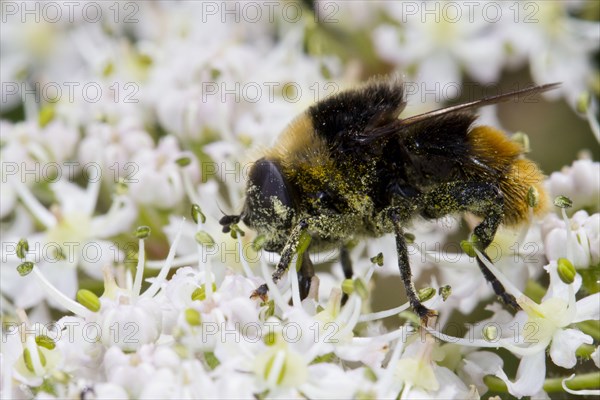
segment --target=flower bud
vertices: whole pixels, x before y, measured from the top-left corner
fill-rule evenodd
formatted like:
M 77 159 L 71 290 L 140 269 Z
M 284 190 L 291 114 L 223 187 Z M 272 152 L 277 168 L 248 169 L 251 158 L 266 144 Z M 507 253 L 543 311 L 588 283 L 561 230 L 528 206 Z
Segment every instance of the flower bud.
M 27 261 L 24 262 L 17 266 L 17 272 L 18 272 L 20 276 L 25 276 L 32 272 L 34 266 L 33 262 Z
M 498 327 L 494 325 L 487 325 L 483 330 L 483 336 L 485 340 L 489 342 L 493 342 L 497 340 L 498 338 Z
M 24 259 L 29 249 L 28 241 L 23 238 L 19 240 L 19 241 L 16 248 L 16 252 L 17 256 L 21 259 Z
M 238 237 L 238 233 L 241 237 L 245 236 L 245 232 L 236 224 L 232 224 L 229 226 L 230 232 L 230 234 L 233 239 L 237 239 Z
M 188 157 L 184 157 L 181 157 L 175 160 L 175 163 L 181 167 L 185 167 L 191 164 L 191 159 Z
M 198 288 L 193 291 L 191 296 L 192 300 L 198 300 L 202 301 L 206 299 L 205 284 L 203 284 Z M 213 292 L 216 292 L 217 288 L 216 284 L 212 282 L 212 286 Z
M 423 288 L 418 290 L 418 297 L 421 302 L 424 302 L 430 299 L 434 296 L 436 292 L 434 288 L 430 287 L 426 287 L 428 288 Z
M 561 195 L 558 195 L 554 200 L 554 205 L 560 208 L 568 208 L 572 207 L 573 203 L 571 199 L 565 196 Z
M 416 237 L 415 236 L 415 235 L 411 233 L 405 232 L 403 235 L 403 236 L 407 243 L 414 243 Z
M 54 340 L 49 337 L 45 335 L 38 335 L 40 336 L 36 336 L 35 341 L 38 346 L 45 348 L 49 350 L 53 350 L 56 346 Z
M 84 289 L 79 289 L 76 295 L 76 300 L 85 307 L 94 312 L 98 312 L 101 307 L 100 299 L 92 292 L 88 290 Z
M 144 239 L 148 237 L 150 235 L 151 231 L 150 227 L 146 226 L 141 226 L 137 228 L 135 234 L 138 239 Z
M 371 262 L 381 267 L 382 265 L 383 267 L 384 259 L 383 254 L 380 252 L 375 256 L 371 258 L 370 259 Z
M 196 242 L 202 245 L 207 246 L 213 245 L 215 242 L 211 235 L 205 231 L 199 231 L 195 234 L 195 238 Z
M 342 292 L 348 295 L 352 294 L 354 290 L 354 284 L 352 279 L 345 279 L 342 283 Z
M 439 288 L 439 293 L 442 297 L 443 301 L 446 301 L 451 294 L 452 290 L 450 285 L 446 285 Z
M 193 204 L 191 210 L 192 219 L 193 219 L 196 224 L 200 221 L 201 223 L 205 223 L 206 222 L 206 218 L 204 214 L 202 213 L 201 209 L 198 204 Z
M 197 326 L 201 325 L 201 317 L 200 313 L 196 310 L 192 308 L 189 308 L 185 310 L 185 318 L 187 323 L 192 326 Z
M 568 259 L 564 258 L 559 258 L 557 261 L 557 271 L 558 275 L 563 282 L 567 284 L 570 284 L 574 282 L 575 277 L 577 273 L 572 263 Z
M 539 193 L 537 189 L 533 186 L 531 186 L 528 191 L 526 196 L 526 200 L 529 207 L 534 208 L 539 204 Z

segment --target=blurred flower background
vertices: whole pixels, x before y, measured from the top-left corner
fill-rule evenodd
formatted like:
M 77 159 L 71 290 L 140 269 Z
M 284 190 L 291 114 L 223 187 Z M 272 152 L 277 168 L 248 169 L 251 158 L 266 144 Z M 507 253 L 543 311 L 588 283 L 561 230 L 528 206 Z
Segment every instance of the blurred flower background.
M 600 191 L 599 108 L 600 3 L 596 1 L 288 1 L 25 2 L 1 1 L 1 139 L 2 177 L 0 203 L 2 258 L 0 271 L 2 338 L 0 389 L 3 398 L 476 398 L 503 397 L 564 398 L 600 395 Z M 474 221 L 458 216 L 432 222 L 416 221 L 408 230 L 416 236 L 409 252 L 421 296 L 440 313 L 435 330 L 424 330 L 405 303 L 398 272 L 393 237 L 357 241 L 351 252 L 356 277 L 344 282 L 337 254 L 315 254 L 319 288 L 300 304 L 295 287 L 285 278 L 265 303 L 248 297 L 266 279 L 279 256 L 260 251 L 260 238 L 242 225 L 232 233 L 222 233 L 218 218 L 241 208 L 249 163 L 266 148 L 295 116 L 314 102 L 378 75 L 392 75 L 405 81 L 408 103 L 404 116 L 539 84 L 563 82 L 559 90 L 480 110 L 480 121 L 501 128 L 531 151 L 527 154 L 545 170 L 550 197 L 564 196 L 549 215 L 517 231 L 501 230 L 494 241 L 496 272 L 524 309 L 513 315 L 496 303 L 475 262 L 459 248 Z M 350 296 L 344 306 L 339 303 L 343 292 Z

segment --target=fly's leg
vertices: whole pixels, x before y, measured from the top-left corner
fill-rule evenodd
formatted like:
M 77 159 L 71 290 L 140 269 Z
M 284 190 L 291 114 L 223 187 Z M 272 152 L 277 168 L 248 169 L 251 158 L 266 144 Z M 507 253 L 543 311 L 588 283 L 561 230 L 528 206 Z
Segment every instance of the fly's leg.
M 412 281 L 412 274 L 409 262 L 406 241 L 404 237 L 404 234 L 398 214 L 392 211 L 391 215 L 391 219 L 394 225 L 394 230 L 396 241 L 396 246 L 398 257 L 398 264 L 402 281 L 406 292 L 407 297 L 411 306 L 420 318 L 423 326 L 427 326 L 428 318 L 437 316 L 436 312 L 427 308 L 420 302 L 413 282 Z
M 301 300 L 305 299 L 308 295 L 310 291 L 312 279 L 315 275 L 314 267 L 307 251 L 302 254 L 302 261 L 298 276 L 300 296 Z
M 301 220 L 293 230 L 281 254 L 281 257 L 275 270 L 272 275 L 272 279 L 275 284 L 277 283 L 288 269 L 294 255 L 297 251 L 301 236 L 308 229 L 308 224 L 305 220 Z M 268 287 L 266 283 L 260 286 L 252 293 L 251 298 L 259 297 L 261 300 L 266 301 L 267 299 Z M 314 269 L 312 269 L 312 264 L 310 261 L 302 264 L 310 267 L 313 277 L 314 273 Z M 302 281 L 302 275 L 299 276 L 300 283 L 306 285 Z M 308 290 L 310 287 L 310 278 L 308 278 Z M 307 253 L 306 256 L 308 258 Z
M 474 232 L 477 239 L 475 243 L 478 249 L 487 260 L 491 262 L 490 258 L 485 251 L 493 240 L 497 230 L 504 217 L 504 200 L 503 195 L 495 185 L 488 183 L 471 182 L 467 183 L 453 183 L 440 186 L 426 195 L 425 204 L 423 215 L 429 218 L 438 218 L 453 212 L 468 211 L 484 217 L 481 223 L 475 227 Z M 485 278 L 492 286 L 497 296 L 506 304 L 517 310 L 520 309 L 513 295 L 509 294 L 501 283 L 483 262 L 480 258 L 477 258 L 478 265 Z
M 351 260 L 348 248 L 345 246 L 340 247 L 340 260 L 345 279 L 352 279 L 353 275 L 352 261 Z M 348 295 L 344 292 L 341 299 L 341 304 L 344 305 L 348 299 Z

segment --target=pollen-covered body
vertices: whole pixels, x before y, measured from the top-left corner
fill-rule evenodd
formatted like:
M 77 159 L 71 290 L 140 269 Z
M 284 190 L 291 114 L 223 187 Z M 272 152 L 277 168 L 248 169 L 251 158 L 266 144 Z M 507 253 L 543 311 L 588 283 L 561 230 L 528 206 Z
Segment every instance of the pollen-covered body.
M 340 245 L 354 238 L 368 236 L 374 237 L 394 231 L 387 215 L 391 208 L 396 209 L 404 223 L 418 215 L 428 218 L 437 218 L 452 212 L 470 211 L 484 218 L 486 212 L 485 199 L 481 199 L 481 211 L 477 206 L 462 207 L 459 200 L 450 195 L 445 196 L 444 191 L 455 185 L 482 183 L 495 185 L 502 195 L 502 223 L 517 224 L 530 217 L 526 197 L 529 187 L 535 187 L 541 196 L 535 212 L 543 211 L 546 201 L 541 183 L 543 177 L 535 164 L 524 158 L 521 146 L 496 129 L 485 126 L 473 127 L 475 116 L 465 113 L 445 115 L 405 127 L 398 117 L 404 106 L 401 88 L 385 83 L 368 85 L 361 90 L 344 93 L 316 104 L 291 123 L 272 148 L 265 153 L 264 158 L 278 165 L 289 186 L 294 201 L 291 212 L 294 220 L 310 217 L 314 246 Z M 253 222 L 261 232 L 279 243 L 273 243 L 272 248 L 281 250 L 289 231 L 283 235 L 279 228 L 269 233 L 270 224 Z M 290 220 L 289 229 L 295 224 Z
M 520 94 L 529 94 L 554 88 L 556 84 L 540 86 L 403 119 L 399 116 L 405 106 L 402 84 L 394 81 L 373 81 L 361 88 L 340 93 L 317 103 L 296 119 L 282 134 L 274 147 L 268 150 L 250 169 L 244 206 L 240 215 L 226 215 L 221 220 L 225 231 L 240 219 L 264 237 L 264 249 L 281 253 L 281 258 L 273 275 L 274 283 L 281 278 L 307 234 L 311 237 L 311 250 L 333 247 L 340 247 L 341 262 L 346 278 L 352 278 L 352 269 L 346 246 L 354 238 L 378 236 L 394 232 L 400 272 L 411 305 L 424 322 L 435 313 L 421 304 L 412 281 L 403 228 L 416 216 L 432 219 L 454 213 L 469 212 L 482 218 L 475 228 L 471 240 L 482 256 L 488 258 L 485 252 L 501 224 L 516 225 L 545 210 L 547 201 L 542 184 L 542 175 L 534 163 L 524 158 L 521 146 L 493 127 L 475 126 L 476 116 L 468 111 L 475 107 L 506 100 Z M 519 306 L 495 277 L 480 258 L 478 265 L 498 296 L 508 305 Z M 299 275 L 301 296 L 308 296 L 314 271 L 307 252 L 304 252 Z M 269 289 L 263 284 L 253 294 L 264 299 Z

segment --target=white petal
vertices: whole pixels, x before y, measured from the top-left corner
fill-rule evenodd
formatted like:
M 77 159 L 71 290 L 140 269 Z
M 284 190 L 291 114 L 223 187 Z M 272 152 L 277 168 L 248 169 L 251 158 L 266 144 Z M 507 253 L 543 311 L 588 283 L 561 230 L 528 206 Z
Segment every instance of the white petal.
M 102 278 L 102 267 L 122 262 L 124 255 L 123 251 L 121 250 L 112 242 L 104 240 L 99 240 L 95 241 L 88 241 L 82 244 L 80 251 L 79 264 L 86 274 L 93 278 L 101 280 Z
M 88 194 L 85 190 L 75 184 L 62 180 L 52 184 L 51 187 L 61 207 L 61 212 L 65 215 L 74 213 L 78 214 L 89 215 L 93 210 L 86 209 L 89 203 Z M 91 170 L 90 174 L 96 173 Z
M 113 205 L 107 214 L 95 217 L 92 220 L 92 231 L 95 236 L 101 238 L 106 238 L 120 234 L 130 229 L 137 216 L 137 208 L 131 199 L 125 196 L 121 196 L 113 201 L 118 203 Z
M 591 358 L 596 366 L 596 367 L 600 369 L 600 346 L 598 346 L 595 351 L 591 354 Z
M 531 400 L 551 400 L 551 399 L 547 393 L 542 389 L 537 393 L 535 394 L 530 397 Z
M 582 276 L 576 273 L 575 280 L 572 284 L 567 284 L 562 281 L 559 276 L 557 270 L 557 261 L 552 261 L 543 268 L 549 273 L 550 277 L 550 284 L 547 292 L 544 296 L 542 300 L 543 301 L 547 300 L 554 297 L 560 298 L 564 300 L 569 301 L 569 286 L 573 285 L 573 289 L 574 293 L 577 293 L 582 283 Z
M 559 366 L 570 369 L 575 366 L 577 361 L 575 353 L 579 346 L 584 343 L 589 344 L 593 343 L 593 340 L 591 336 L 587 335 L 576 329 L 559 330 L 554 334 L 550 350 L 550 355 L 554 363 Z
M 13 209 L 16 203 L 17 197 L 16 193 L 12 185 L 8 184 L 3 184 L 2 189 L 0 192 L 0 218 L 5 218 Z M 3 174 L 3 183 L 5 182 L 5 178 Z
M 496 372 L 496 376 L 503 380 L 506 384 L 510 393 L 514 396 L 520 398 L 524 396 L 530 396 L 536 394 L 542 389 L 545 377 L 546 368 L 545 363 L 545 351 L 541 351 L 539 352 L 522 358 L 517 371 L 516 379 L 514 383 L 509 380 L 504 371 L 500 369 Z
M 484 376 L 494 373 L 503 367 L 503 361 L 497 354 L 486 351 L 478 351 L 467 355 L 464 359 L 465 366 L 461 369 L 467 377 L 469 382 L 476 386 L 478 391 L 481 393 L 485 393 L 488 389 L 483 380 Z
M 572 322 L 574 323 L 589 320 L 600 320 L 600 293 L 596 293 L 579 300 L 576 304 L 576 313 L 574 318 Z

